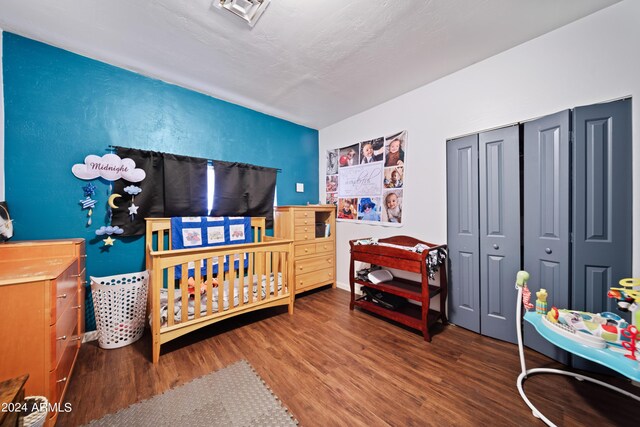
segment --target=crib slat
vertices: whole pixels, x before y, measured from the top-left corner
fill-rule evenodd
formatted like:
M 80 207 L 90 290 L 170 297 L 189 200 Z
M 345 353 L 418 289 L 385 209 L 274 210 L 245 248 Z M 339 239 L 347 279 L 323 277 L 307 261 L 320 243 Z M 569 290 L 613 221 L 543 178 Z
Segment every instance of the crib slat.
M 157 246 L 160 251 L 164 250 L 164 232 L 163 230 L 159 230 L 157 236 Z
M 174 317 L 175 309 L 174 305 L 175 295 L 175 267 L 168 267 L 167 270 L 167 279 L 168 301 L 168 311 L 167 318 L 168 326 L 174 325 Z
M 200 302 L 201 300 L 200 292 L 201 278 L 201 268 L 200 264 L 201 260 L 195 260 L 194 263 L 194 318 L 200 318 L 201 314 Z
M 266 261 L 265 272 L 265 299 L 271 299 L 271 273 L 273 269 L 273 258 L 274 252 L 265 252 Z
M 274 281 L 273 292 L 274 297 L 278 297 L 280 293 L 279 293 L 277 281 L 278 277 L 278 272 L 280 271 L 281 265 L 280 253 L 278 252 L 274 252 L 273 255 L 273 264 L 274 262 L 273 277 Z
M 213 270 L 212 266 L 213 264 L 213 260 L 208 258 L 207 262 L 206 271 L 207 282 L 206 280 L 207 287 L 206 291 L 207 305 L 207 315 L 212 314 L 212 310 L 213 288 L 213 273 L 212 275 Z
M 181 301 L 181 322 L 184 322 L 188 320 L 188 297 L 189 299 L 188 292 L 188 263 L 184 263 L 182 266 L 180 283 Z
M 255 272 L 254 271 L 254 257 L 255 253 L 251 251 L 248 255 L 249 259 L 248 266 L 248 272 L 249 294 L 249 303 L 253 303 L 254 299 L 253 289 L 254 277 Z
M 289 286 L 289 280 L 292 280 L 289 276 L 289 264 L 290 260 L 288 256 L 288 253 L 284 252 L 281 254 L 283 255 L 282 276 L 282 288 L 283 292 L 288 292 L 290 291 Z
M 263 299 L 262 294 L 262 281 L 265 274 L 266 264 L 266 252 L 262 251 L 264 252 L 260 252 L 260 256 L 259 257 L 260 261 L 260 265 L 258 277 L 258 301 L 261 301 Z
M 220 313 L 224 311 L 224 256 L 218 256 L 218 280 L 219 284 L 218 289 L 218 299 L 217 303 L 218 307 L 218 312 Z
M 239 265 L 239 269 L 238 276 L 241 288 L 240 299 L 240 305 L 244 304 L 245 298 L 245 294 L 244 296 L 245 290 L 244 291 L 245 287 L 244 285 L 245 281 L 244 273 L 245 275 L 244 266 L 244 261 L 246 253 L 242 252 L 243 253 L 240 253 Z M 250 293 L 251 291 L 250 287 L 248 287 L 246 292 Z

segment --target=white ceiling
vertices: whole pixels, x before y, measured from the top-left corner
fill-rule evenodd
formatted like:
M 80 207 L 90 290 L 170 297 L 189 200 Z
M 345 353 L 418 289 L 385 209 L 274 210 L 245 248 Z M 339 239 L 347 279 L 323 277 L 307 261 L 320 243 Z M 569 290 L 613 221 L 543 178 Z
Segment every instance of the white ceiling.
M 149 76 L 205 93 L 217 98 L 317 129 L 325 127 L 613 4 L 619 0 L 273 0 L 253 29 L 227 11 L 212 8 L 210 0 L 0 0 L 0 28 Z

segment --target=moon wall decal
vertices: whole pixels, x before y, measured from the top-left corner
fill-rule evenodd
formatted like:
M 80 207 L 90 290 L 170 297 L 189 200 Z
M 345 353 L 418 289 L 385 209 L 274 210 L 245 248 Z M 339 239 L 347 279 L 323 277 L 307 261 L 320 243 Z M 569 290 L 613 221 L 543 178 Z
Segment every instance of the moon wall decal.
M 108 202 L 109 206 L 113 209 L 117 209 L 118 207 L 115 203 L 115 199 L 119 197 L 123 197 L 119 194 L 115 193 L 108 198 Z

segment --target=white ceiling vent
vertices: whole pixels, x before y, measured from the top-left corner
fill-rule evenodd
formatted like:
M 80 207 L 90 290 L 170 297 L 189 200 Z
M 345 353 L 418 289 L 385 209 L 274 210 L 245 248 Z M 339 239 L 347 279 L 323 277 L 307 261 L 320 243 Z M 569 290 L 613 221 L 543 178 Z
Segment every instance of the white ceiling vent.
M 244 20 L 252 27 L 253 27 L 269 4 L 271 0 L 213 0 L 213 7 L 220 9 L 225 9 Z

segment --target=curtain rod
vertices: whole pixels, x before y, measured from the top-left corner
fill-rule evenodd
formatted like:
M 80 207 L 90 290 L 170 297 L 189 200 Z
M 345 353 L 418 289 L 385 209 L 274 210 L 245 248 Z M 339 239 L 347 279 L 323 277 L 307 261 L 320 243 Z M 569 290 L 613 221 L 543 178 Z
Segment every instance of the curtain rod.
M 109 145 L 107 149 L 105 150 L 110 151 L 114 151 L 112 150 L 116 148 L 135 149 L 135 148 L 119 146 Z M 278 172 L 282 172 L 282 169 L 256 165 L 250 165 L 252 166 L 256 166 L 275 170 Z M 212 159 L 207 159 L 208 162 L 211 163 L 215 160 Z M 195 157 L 193 156 L 186 156 L 182 155 L 180 156 L 189 157 Z M 178 155 L 180 154 L 168 153 L 166 154 L 171 154 Z M 144 150 L 147 151 L 151 151 L 149 150 Z M 238 162 L 236 163 L 240 163 L 242 162 Z

